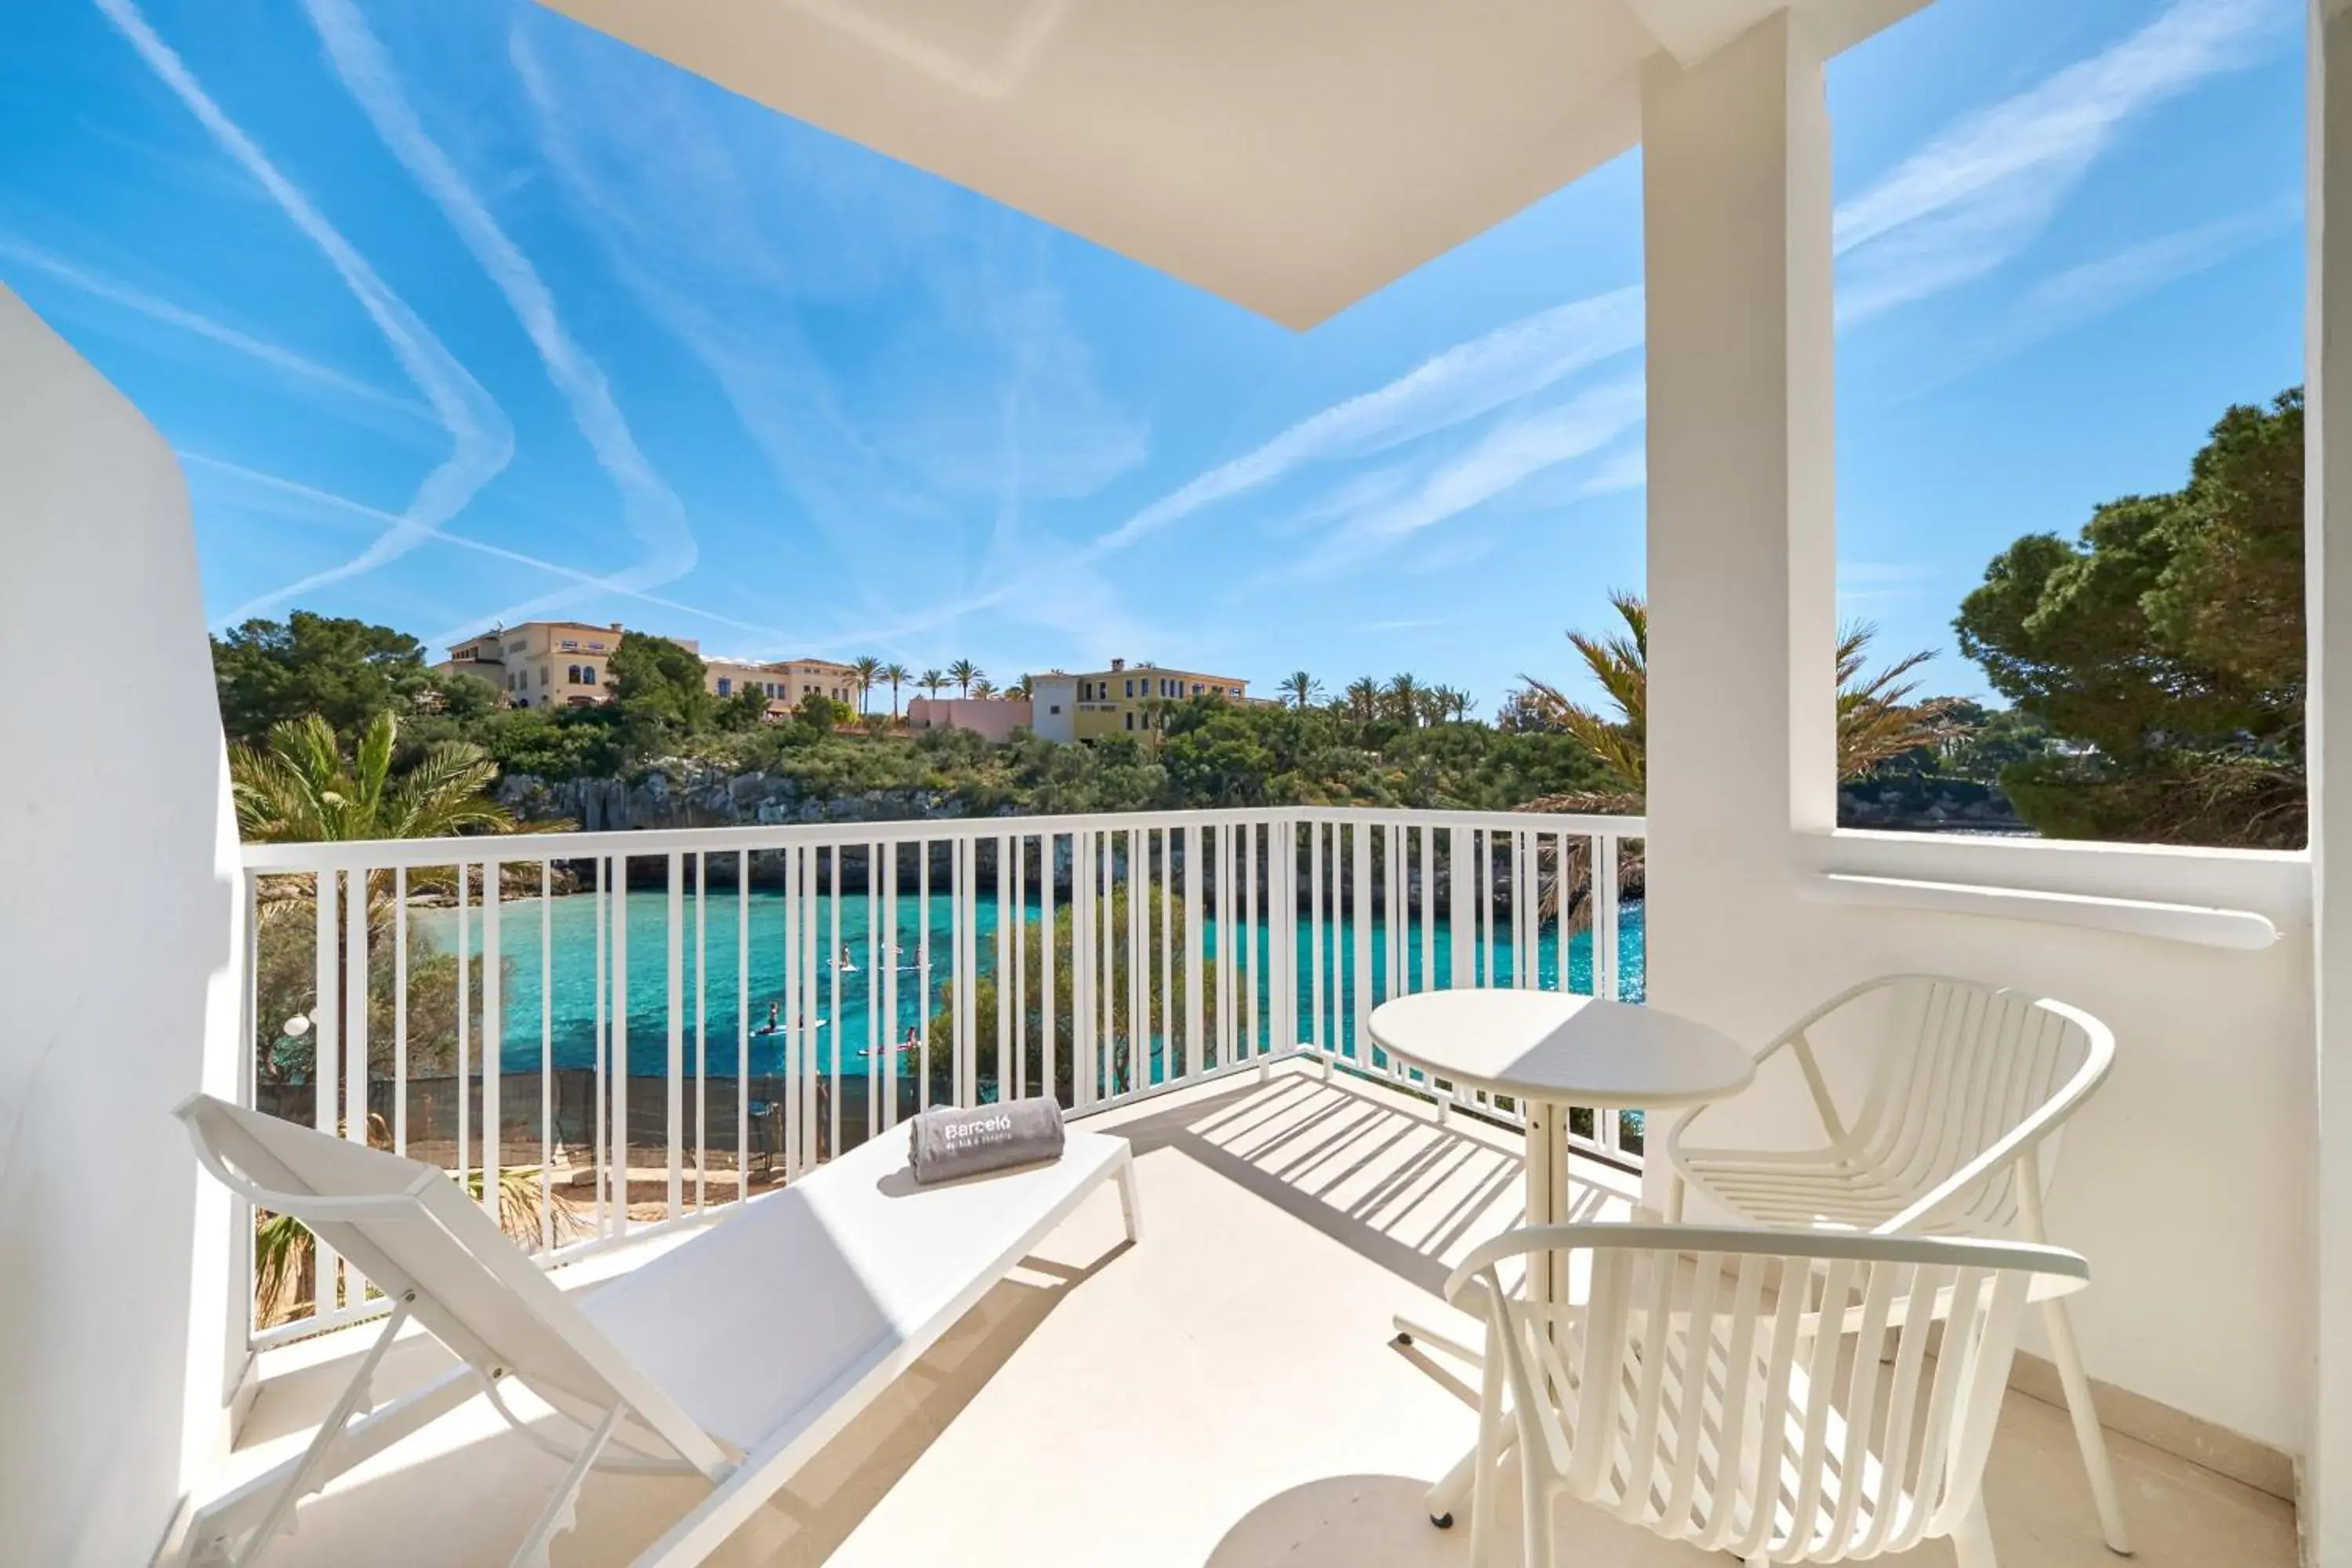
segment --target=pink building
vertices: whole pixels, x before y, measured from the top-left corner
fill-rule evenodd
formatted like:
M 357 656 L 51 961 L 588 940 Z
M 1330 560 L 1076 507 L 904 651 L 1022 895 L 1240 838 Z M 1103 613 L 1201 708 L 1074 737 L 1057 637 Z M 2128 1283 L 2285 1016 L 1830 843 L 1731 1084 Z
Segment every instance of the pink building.
M 1032 703 L 1024 699 L 915 698 L 908 704 L 907 718 L 912 730 L 957 729 L 970 731 L 996 744 L 1006 742 L 1016 728 L 1029 727 L 1032 721 Z

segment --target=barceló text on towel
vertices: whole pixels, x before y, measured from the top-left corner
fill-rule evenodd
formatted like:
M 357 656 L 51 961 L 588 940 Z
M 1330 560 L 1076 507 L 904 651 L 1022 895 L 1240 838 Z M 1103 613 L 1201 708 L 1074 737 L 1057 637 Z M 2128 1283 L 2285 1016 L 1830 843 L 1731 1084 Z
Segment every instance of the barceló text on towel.
M 1058 1158 L 1064 1150 L 1065 1136 L 1060 1107 L 1051 1099 L 1034 1098 L 964 1109 L 939 1108 L 920 1114 L 910 1124 L 910 1166 L 918 1184 L 929 1184 Z

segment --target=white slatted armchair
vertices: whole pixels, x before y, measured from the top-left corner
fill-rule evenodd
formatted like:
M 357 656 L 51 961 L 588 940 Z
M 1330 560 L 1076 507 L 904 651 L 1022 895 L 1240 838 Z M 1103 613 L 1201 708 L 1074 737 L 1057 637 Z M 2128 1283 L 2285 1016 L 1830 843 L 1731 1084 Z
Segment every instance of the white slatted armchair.
M 1526 1568 L 1552 1568 L 1557 1553 L 1551 1504 L 1563 1493 L 1664 1536 L 1734 1555 L 1751 1567 L 1871 1558 L 1949 1537 L 1960 1568 L 1997 1568 L 1979 1489 L 2025 1306 L 2082 1287 L 2089 1270 L 2080 1256 L 2030 1243 L 1604 1223 L 1517 1229 L 1478 1247 L 1450 1278 L 1448 1298 L 1487 1319 L 1472 1517 L 1472 1568 L 1489 1562 L 1503 1450 L 1519 1450 Z M 1549 1251 L 1590 1263 L 1583 1305 L 1537 1304 L 1505 1284 L 1498 1265 Z M 1895 1352 L 1884 1362 L 1871 1350 L 1893 1336 Z
M 1757 1150 L 1704 1142 L 1706 1107 L 1682 1118 L 1668 1132 L 1664 1148 L 1675 1179 L 1670 1216 L 1682 1217 L 1686 1186 L 1742 1223 L 1790 1228 L 2017 1238 L 2046 1244 L 2045 1204 L 2064 1123 L 2106 1077 L 2116 1050 L 2111 1030 L 2081 1009 L 2026 993 L 1946 976 L 1909 974 L 1874 978 L 1829 999 L 1771 1041 L 1756 1057 L 1759 1068 L 1785 1050 L 1801 1073 L 1818 1124 L 1807 1147 Z M 2063 1301 L 2053 1296 L 2043 1304 L 2044 1320 L 2106 1544 L 2119 1554 L 2131 1551 L 2119 1497 L 2091 1390 Z M 1850 1121 L 1843 1114 L 1811 1035 L 1871 1020 L 1867 1073 Z

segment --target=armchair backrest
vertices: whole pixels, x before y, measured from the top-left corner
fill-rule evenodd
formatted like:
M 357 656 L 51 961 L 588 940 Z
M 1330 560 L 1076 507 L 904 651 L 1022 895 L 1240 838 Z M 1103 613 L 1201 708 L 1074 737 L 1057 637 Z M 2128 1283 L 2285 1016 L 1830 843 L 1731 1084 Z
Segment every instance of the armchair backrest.
M 2054 1173 L 2058 1136 L 2067 1117 L 2107 1074 L 2114 1056 L 2114 1036 L 2102 1022 L 2075 1007 L 2032 993 L 1945 976 L 1906 974 L 1876 979 L 1840 995 L 1789 1033 L 1826 1126 L 1854 1155 L 1896 1192 L 1928 1194 L 1997 1149 L 2016 1157 L 1997 1159 L 1934 1219 L 1976 1231 L 2005 1229 L 2033 1194 L 2021 1193 L 2015 1180 L 2019 1157 L 2033 1156 L 2042 1187 Z M 1818 1056 L 1806 1037 L 1808 1032 L 1873 1004 L 1885 1008 L 1869 1056 L 1868 1079 L 1851 1126 L 1841 1125 Z
M 2079 1255 L 2022 1243 L 1666 1226 L 1583 1225 L 1511 1232 L 1473 1253 L 1448 1288 L 1460 1297 L 1473 1278 L 1484 1286 L 1490 1355 L 1499 1354 L 1526 1456 L 1572 1494 L 1657 1532 L 1738 1557 L 1827 1562 L 1893 1552 L 1954 1531 L 1976 1503 L 2025 1304 L 2081 1288 L 2089 1272 Z M 1496 1266 L 1509 1257 L 1552 1251 L 1584 1255 L 1590 1289 L 1581 1306 L 1566 1309 L 1528 1302 L 1506 1289 Z M 1895 1352 L 1883 1363 L 1877 1349 L 1893 1333 Z

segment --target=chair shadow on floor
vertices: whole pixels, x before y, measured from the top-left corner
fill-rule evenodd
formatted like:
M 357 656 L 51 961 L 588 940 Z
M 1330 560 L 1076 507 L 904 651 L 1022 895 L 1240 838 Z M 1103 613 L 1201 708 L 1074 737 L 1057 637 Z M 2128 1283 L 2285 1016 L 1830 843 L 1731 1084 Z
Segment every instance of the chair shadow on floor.
M 1454 1260 L 1479 1240 L 1523 1222 L 1523 1163 L 1515 1131 L 1457 1111 L 1441 1121 L 1433 1107 L 1408 1106 L 1342 1072 L 1329 1078 L 1297 1071 L 1224 1095 L 1138 1117 L 1120 1127 L 1139 1153 L 1171 1147 L 1433 1296 L 1441 1296 Z M 1632 1187 L 1617 1192 L 1593 1180 L 1597 1165 L 1571 1184 L 1570 1220 L 1599 1220 L 1612 1204 L 1630 1201 Z

